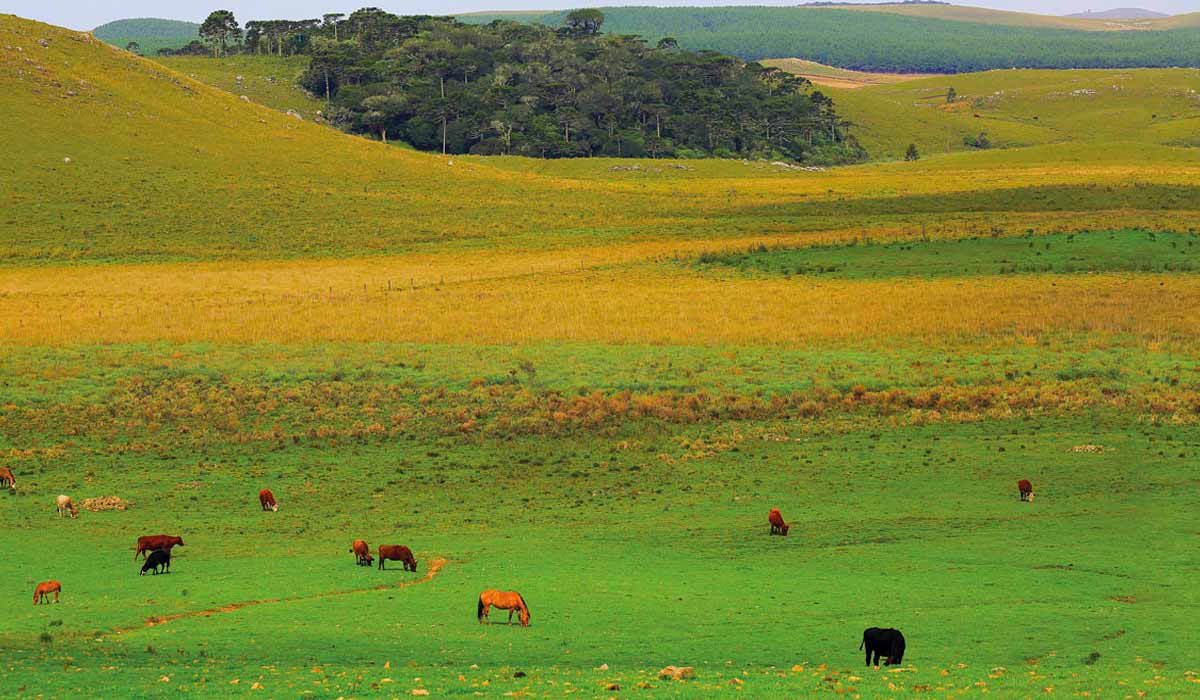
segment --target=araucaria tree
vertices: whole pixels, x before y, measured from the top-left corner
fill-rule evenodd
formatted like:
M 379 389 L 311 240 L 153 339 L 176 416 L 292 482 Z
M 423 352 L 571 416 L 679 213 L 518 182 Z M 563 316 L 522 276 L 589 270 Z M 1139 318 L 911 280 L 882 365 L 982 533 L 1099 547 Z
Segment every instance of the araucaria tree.
M 499 21 L 486 25 L 466 25 L 449 18 L 393 15 L 370 7 L 341 18 L 334 15 L 304 25 L 287 44 L 289 52 L 310 54 L 312 62 L 300 81 L 311 93 L 325 97 L 338 125 L 389 140 L 403 139 L 419 149 L 448 153 L 509 154 L 543 157 L 730 157 L 784 159 L 813 162 L 847 162 L 865 156 L 830 100 L 803 78 L 718 53 L 682 51 L 673 40 L 650 46 L 640 38 L 600 33 L 604 15 L 594 10 L 571 12 L 560 29 Z M 280 45 L 272 36 L 274 21 L 251 22 L 256 44 Z
M 199 34 L 212 48 L 214 56 L 223 55 L 227 53 L 230 44 L 239 41 L 242 35 L 242 31 L 237 22 L 232 12 L 227 10 L 216 10 L 209 15 L 199 29 Z

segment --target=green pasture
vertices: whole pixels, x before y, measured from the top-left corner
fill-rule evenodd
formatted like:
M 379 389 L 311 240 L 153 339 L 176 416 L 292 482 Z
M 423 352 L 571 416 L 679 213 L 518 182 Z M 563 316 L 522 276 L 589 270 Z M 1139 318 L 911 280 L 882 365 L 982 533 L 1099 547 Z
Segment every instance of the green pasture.
M 1200 602 L 1189 582 L 1197 565 L 1192 528 L 1200 431 L 1107 410 L 1019 412 L 1010 419 L 909 425 L 853 411 L 816 418 L 675 421 L 644 418 L 542 434 L 500 431 L 466 434 L 420 428 L 382 437 L 281 440 L 255 435 L 273 425 L 285 435 L 366 415 L 366 404 L 391 413 L 422 401 L 457 406 L 469 378 L 512 375 L 535 397 L 583 381 L 610 392 L 637 377 L 660 375 L 663 384 L 716 388 L 728 372 L 739 392 L 753 393 L 748 377 L 725 371 L 737 364 L 809 385 L 798 366 L 860 382 L 904 357 L 869 352 L 816 355 L 669 349 L 535 348 L 515 359 L 513 349 L 435 347 L 193 348 L 166 362 L 156 347 L 92 348 L 11 352 L 0 371 L 10 397 L 0 419 L 0 443 L 19 478 L 16 493 L 0 495 L 8 525 L 0 535 L 0 597 L 9 607 L 0 624 L 0 692 L 21 695 L 95 694 L 355 697 L 482 694 L 704 696 L 737 691 L 750 697 L 841 692 L 869 697 L 1027 695 L 1148 691 L 1174 697 L 1195 687 L 1187 614 Z M 531 628 L 478 625 L 473 616 L 475 595 L 488 586 L 521 590 L 534 614 Z M 903 670 L 866 669 L 856 648 L 863 627 L 899 626 L 910 640 Z M 357 568 L 347 548 L 358 538 L 413 546 L 420 562 L 418 574 Z M 184 536 L 170 575 L 138 577 L 131 550 L 136 535 L 160 532 Z M 1132 350 L 1099 361 L 1134 368 L 1098 384 L 1155 385 L 1179 358 Z M 121 496 L 132 509 L 57 520 L 52 504 L 58 493 Z M 193 398 L 234 411 L 238 425 L 185 432 Z M 63 581 L 64 599 L 58 606 L 29 606 L 33 584 L 51 577 Z M 307 389 L 330 393 L 327 416 L 301 406 L 269 407 Z M 794 527 L 787 539 L 767 535 L 766 510 L 779 506 Z M 653 674 L 669 663 L 695 666 L 691 682 L 659 681 Z M 1009 358 L 1060 383 L 1036 348 Z M 261 513 L 255 494 L 272 487 L 280 503 L 279 513 Z M 1035 483 L 1036 501 L 1019 503 L 1014 481 L 1024 476 Z M 402 588 L 391 585 L 422 578 L 437 557 L 448 561 L 433 579 Z M 195 615 L 152 626 L 148 619 L 188 613 Z M 412 383 L 413 395 L 376 396 Z M 201 612 L 254 601 L 267 601 L 209 615 Z M 1077 445 L 1101 445 L 1102 452 L 1072 452 Z
M 1200 259 L 1196 234 L 1161 233 L 1149 231 L 1114 231 L 1015 237 L 967 238 L 945 241 L 913 241 L 873 244 L 771 249 L 763 246 L 740 253 L 710 253 L 701 255 L 697 262 L 704 267 L 731 267 L 741 271 L 790 276 L 820 276 L 853 279 L 872 279 L 902 277 L 970 277 L 982 275 L 1033 273 L 1057 273 L 1061 274 L 1122 271 L 1139 272 L 1194 272 Z

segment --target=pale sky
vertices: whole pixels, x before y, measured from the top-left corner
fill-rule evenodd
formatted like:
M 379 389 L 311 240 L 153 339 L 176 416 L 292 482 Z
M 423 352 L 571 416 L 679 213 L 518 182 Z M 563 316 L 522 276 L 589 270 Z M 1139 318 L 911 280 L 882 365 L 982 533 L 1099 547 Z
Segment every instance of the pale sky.
M 356 2 L 341 0 L 0 0 L 0 11 L 80 30 L 88 30 L 111 20 L 139 17 L 154 17 L 200 21 L 213 9 L 230 9 L 240 21 L 273 18 L 299 19 L 319 16 L 324 12 L 350 11 L 365 6 L 376 6 L 397 14 L 448 14 L 485 10 L 552 9 L 629 4 L 665 6 L 797 5 L 805 0 L 643 0 L 639 2 L 622 2 L 618 0 L 433 0 L 363 0 Z M 1113 0 L 1107 4 L 1101 0 L 1058 0 L 1054 2 L 1031 0 L 960 0 L 958 4 L 1054 15 L 1116 7 L 1138 7 L 1172 14 L 1200 11 L 1200 0 Z

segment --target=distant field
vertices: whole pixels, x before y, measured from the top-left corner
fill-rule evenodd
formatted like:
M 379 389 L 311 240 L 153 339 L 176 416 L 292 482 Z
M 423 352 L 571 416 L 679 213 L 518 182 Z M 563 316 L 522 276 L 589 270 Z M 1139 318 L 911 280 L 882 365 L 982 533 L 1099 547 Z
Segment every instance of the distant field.
M 1113 143 L 1146 143 L 1193 147 L 1200 143 L 1195 135 L 1200 124 L 1200 74 L 1194 68 L 1126 71 L 994 71 L 976 74 L 936 77 L 858 90 L 831 90 L 838 108 L 857 126 L 855 133 L 874 157 L 902 157 L 909 142 L 927 154 L 970 149 L 962 138 L 985 131 L 996 147 L 1005 148 L 1064 142 Z M 958 95 L 953 104 L 946 103 L 946 94 L 952 86 Z
M 1034 14 L 956 5 L 897 4 L 891 5 L 849 5 L 834 6 L 838 9 L 869 12 L 878 12 L 918 17 L 976 23 L 1029 27 L 1056 28 L 1091 31 L 1162 30 L 1200 25 L 1200 13 L 1191 13 L 1162 18 L 1142 19 L 1097 19 Z
M 1200 27 L 1187 18 L 1200 18 L 1200 13 L 1186 16 L 1162 31 L 1093 31 L 1097 22 L 965 8 L 921 5 L 844 8 L 810 7 L 736 7 L 688 8 L 619 7 L 605 8 L 605 31 L 643 36 L 652 42 L 669 35 L 687 49 L 709 49 L 753 60 L 793 57 L 858 71 L 904 73 L 958 73 L 1007 68 L 1076 68 L 1200 66 Z M 565 10 L 540 16 L 479 14 L 461 17 L 464 21 L 485 22 L 500 18 L 553 25 L 562 24 Z
M 931 76 L 920 74 L 878 73 L 861 72 L 838 68 L 800 59 L 770 59 L 762 61 L 763 65 L 779 68 L 788 72 L 808 79 L 816 85 L 847 89 L 852 89 L 874 85 L 889 84 L 914 80 Z
M 101 40 L 123 49 L 132 41 L 138 43 L 142 54 L 150 56 L 165 48 L 177 49 L 199 38 L 198 30 L 200 25 L 196 23 L 165 19 L 143 18 L 122 20 L 107 23 L 94 29 L 93 34 Z

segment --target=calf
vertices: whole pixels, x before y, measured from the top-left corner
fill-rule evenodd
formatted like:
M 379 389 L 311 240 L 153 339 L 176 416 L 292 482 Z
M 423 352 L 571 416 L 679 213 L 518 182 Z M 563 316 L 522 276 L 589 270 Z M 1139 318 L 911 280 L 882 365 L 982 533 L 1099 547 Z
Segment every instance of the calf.
M 54 603 L 59 602 L 59 595 L 61 591 L 61 585 L 56 579 L 38 584 L 33 595 L 33 604 L 38 606 L 39 602 L 45 603 L 49 603 L 49 594 L 54 593 Z
M 1021 501 L 1032 501 L 1034 496 L 1031 481 L 1024 479 L 1018 480 L 1018 486 L 1020 498 Z
M 77 509 L 71 497 L 67 495 L 59 495 L 56 500 L 57 511 L 58 517 L 64 517 L 69 514 L 71 518 L 77 517 Z
M 350 552 L 356 555 L 356 563 L 360 566 L 369 566 L 374 562 L 374 558 L 370 553 L 368 544 L 363 540 L 359 539 L 354 541 Z
M 259 500 L 263 511 L 270 511 L 274 512 L 278 510 L 278 507 L 273 494 L 271 490 L 267 489 L 262 489 L 259 493 Z
M 154 575 L 161 573 L 169 573 L 171 557 L 169 548 L 166 550 L 155 550 L 151 552 L 142 567 L 139 575 L 143 575 L 148 571 L 153 569 Z
M 771 509 L 768 516 L 768 519 L 771 526 L 770 535 L 776 535 L 787 536 L 790 526 L 784 522 L 783 518 L 779 509 Z
M 905 639 L 899 630 L 888 628 L 886 629 L 874 627 L 864 630 L 862 642 L 859 650 L 866 649 L 866 666 L 878 666 L 880 657 L 885 657 L 885 665 L 901 665 L 905 649 Z
M 0 467 L 0 487 L 9 488 L 15 488 L 15 476 L 9 467 Z
M 156 550 L 165 550 L 169 552 L 173 546 L 185 546 L 181 537 L 164 535 L 154 535 L 138 537 L 135 554 L 135 561 L 139 554 L 145 558 L 147 553 Z
M 385 561 L 390 559 L 401 561 L 405 571 L 417 572 L 417 563 L 410 548 L 402 545 L 380 545 L 378 548 L 378 557 L 379 559 L 378 570 L 385 570 Z

